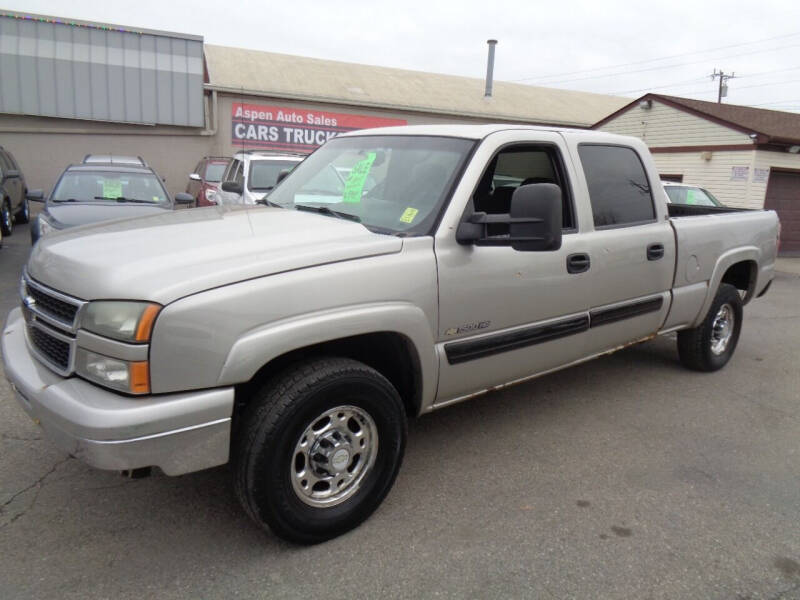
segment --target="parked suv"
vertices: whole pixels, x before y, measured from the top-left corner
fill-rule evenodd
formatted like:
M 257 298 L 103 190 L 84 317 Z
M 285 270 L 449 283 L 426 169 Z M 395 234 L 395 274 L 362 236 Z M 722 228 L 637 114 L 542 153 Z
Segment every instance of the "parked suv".
M 204 157 L 196 166 L 192 173 L 190 174 L 186 189 L 186 193 L 191 194 L 194 198 L 197 206 L 208 206 L 216 204 L 215 195 L 219 189 L 219 185 L 222 180 L 222 176 L 231 160 L 231 157 Z
M 163 185 L 162 179 L 139 157 L 132 157 L 101 155 L 87 155 L 81 164 L 68 166 L 57 182 L 43 209 L 31 228 L 31 243 L 53 231 L 108 220 L 162 213 L 173 209 L 176 204 L 191 204 L 194 200 L 189 194 L 178 193 L 172 201 Z M 41 191 L 27 195 L 30 199 L 40 201 L 44 198 Z
M 216 195 L 216 204 L 255 204 L 263 199 L 276 184 L 279 176 L 284 171 L 290 171 L 303 160 L 304 156 L 267 154 L 259 151 L 245 151 L 236 153 L 226 169 L 222 177 L 221 189 Z
M 18 164 L 11 153 L 0 145 L 0 199 L 3 203 L 0 207 L 0 228 L 3 236 L 11 236 L 14 223 L 27 223 L 30 216 L 27 195 L 27 185 Z

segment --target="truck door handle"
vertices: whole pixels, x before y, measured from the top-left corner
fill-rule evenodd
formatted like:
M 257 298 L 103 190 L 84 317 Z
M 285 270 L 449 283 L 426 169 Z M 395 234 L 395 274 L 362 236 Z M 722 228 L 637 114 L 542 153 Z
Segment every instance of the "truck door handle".
M 664 254 L 664 245 L 659 243 L 655 243 L 647 246 L 647 257 L 648 261 L 654 261 L 663 258 Z
M 568 273 L 575 274 L 588 271 L 590 267 L 590 258 L 588 254 L 584 253 L 575 253 L 577 254 L 572 254 L 567 257 L 567 269 Z

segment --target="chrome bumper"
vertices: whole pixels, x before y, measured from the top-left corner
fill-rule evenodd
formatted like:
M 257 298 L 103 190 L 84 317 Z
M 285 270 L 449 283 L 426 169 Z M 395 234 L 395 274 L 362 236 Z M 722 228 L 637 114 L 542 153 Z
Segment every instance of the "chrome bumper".
M 113 470 L 125 470 L 156 465 L 169 475 L 177 475 L 220 465 L 228 462 L 234 389 L 230 387 L 201 391 L 133 398 L 111 392 L 76 377 L 62 378 L 40 363 L 32 356 L 26 340 L 25 323 L 21 310 L 17 307 L 9 315 L 2 336 L 2 352 L 6 375 L 23 409 L 61 450 L 97 468 Z

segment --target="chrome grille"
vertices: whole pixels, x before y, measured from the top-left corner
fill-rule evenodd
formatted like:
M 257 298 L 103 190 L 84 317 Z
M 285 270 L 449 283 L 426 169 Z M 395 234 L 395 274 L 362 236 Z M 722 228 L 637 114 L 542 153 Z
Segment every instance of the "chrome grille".
M 46 293 L 40 289 L 31 285 L 27 285 L 27 293 L 35 302 L 35 307 L 40 311 L 65 323 L 73 323 L 78 310 L 78 306 L 64 301 Z
M 23 311 L 27 326 L 28 345 L 35 356 L 50 369 L 66 377 L 71 374 L 74 364 L 75 337 L 81 309 L 87 303 L 46 287 L 34 281 L 25 272 L 21 285 L 21 292 Z
M 69 343 L 59 339 L 42 329 L 32 326 L 28 326 L 28 330 L 29 338 L 33 346 L 39 354 L 49 362 L 57 366 L 62 371 L 69 371 L 71 354 L 71 347 Z

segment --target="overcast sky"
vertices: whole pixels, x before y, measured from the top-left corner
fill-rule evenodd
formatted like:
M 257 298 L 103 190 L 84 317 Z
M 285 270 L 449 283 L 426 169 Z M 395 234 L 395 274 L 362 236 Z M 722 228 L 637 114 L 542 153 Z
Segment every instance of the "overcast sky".
M 361 0 L 294 1 L 194 0 L 72 0 L 68 3 L 51 0 L 0 0 L 5 9 L 202 35 L 208 43 L 321 58 L 484 78 L 486 66 L 486 39 L 498 38 L 495 78 L 500 80 L 636 97 L 649 91 L 715 101 L 718 85 L 708 77 L 716 69 L 734 73 L 725 102 L 800 112 L 800 0 L 723 1 L 713 0 L 636 1 L 498 0 L 444 2 L 409 0 L 368 2 Z

